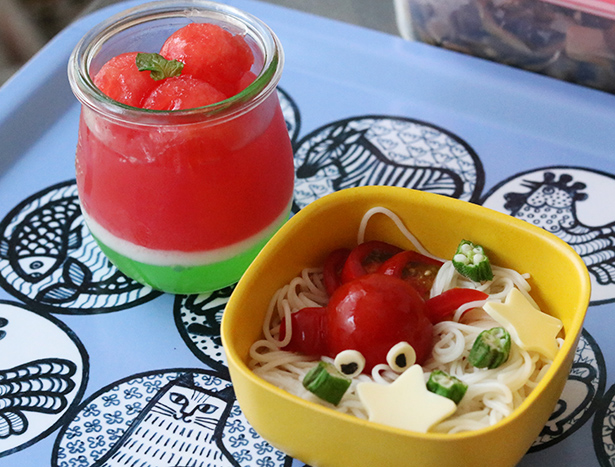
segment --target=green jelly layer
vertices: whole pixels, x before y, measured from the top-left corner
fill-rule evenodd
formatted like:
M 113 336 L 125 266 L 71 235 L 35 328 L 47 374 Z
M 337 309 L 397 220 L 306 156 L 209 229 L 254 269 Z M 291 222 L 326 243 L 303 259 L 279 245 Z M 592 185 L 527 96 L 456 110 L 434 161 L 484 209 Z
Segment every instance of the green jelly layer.
M 214 291 L 235 283 L 239 280 L 245 271 L 270 238 L 266 238 L 251 248 L 229 259 L 211 264 L 195 266 L 157 266 L 136 261 L 113 250 L 94 236 L 97 243 L 103 252 L 118 269 L 127 276 L 142 284 L 164 292 L 176 294 L 196 294 Z

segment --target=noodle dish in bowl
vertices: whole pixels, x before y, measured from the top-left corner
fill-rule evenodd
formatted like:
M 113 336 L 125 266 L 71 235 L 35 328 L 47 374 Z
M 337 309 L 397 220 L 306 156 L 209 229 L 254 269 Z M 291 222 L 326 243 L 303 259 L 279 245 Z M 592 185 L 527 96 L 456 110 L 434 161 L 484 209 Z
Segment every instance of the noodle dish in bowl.
M 342 190 L 315 201 L 294 216 L 267 245 L 236 287 L 223 316 L 222 337 L 237 398 L 249 422 L 271 444 L 308 464 L 334 466 L 389 465 L 515 465 L 529 448 L 554 409 L 569 373 L 589 300 L 589 278 L 583 262 L 568 245 L 556 237 L 525 222 L 467 202 L 405 188 L 373 186 Z

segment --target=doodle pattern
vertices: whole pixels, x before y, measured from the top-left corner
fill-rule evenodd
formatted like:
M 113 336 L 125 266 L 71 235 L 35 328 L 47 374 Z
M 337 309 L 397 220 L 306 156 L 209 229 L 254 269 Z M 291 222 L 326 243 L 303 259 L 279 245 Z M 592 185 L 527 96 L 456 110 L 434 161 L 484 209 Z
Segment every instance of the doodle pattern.
M 0 224 L 0 285 L 10 293 L 36 308 L 58 313 L 81 314 L 119 310 L 148 301 L 160 295 L 157 291 L 142 286 L 119 272 L 104 256 L 87 230 L 79 206 L 75 181 L 68 181 L 53 186 L 31 196 L 11 211 Z
M 568 381 L 553 413 L 530 450 L 532 452 L 544 449 L 561 441 L 572 434 L 585 423 L 594 413 L 597 403 L 602 397 L 606 383 L 606 365 L 601 351 L 595 340 L 587 331 L 583 331 L 577 347 L 573 364 Z
M 269 445 L 249 425 L 235 400 L 230 381 L 226 376 L 212 371 L 196 369 L 178 369 L 136 375 L 103 388 L 83 403 L 72 421 L 61 430 L 54 447 L 52 466 L 57 467 L 126 465 L 116 463 L 118 457 L 135 455 L 138 445 L 143 445 L 141 451 L 146 451 L 148 447 L 154 448 L 157 439 L 161 436 L 175 436 L 166 429 L 171 424 L 186 422 L 182 436 L 189 436 L 194 447 L 199 443 L 194 440 L 207 438 L 207 450 L 200 459 L 203 465 L 230 466 L 260 465 L 270 467 L 287 465 L 286 455 Z M 181 443 L 169 451 L 164 460 L 158 459 L 155 464 L 147 460 L 137 465 L 161 467 L 165 465 L 178 465 Z M 129 440 L 135 442 L 136 432 L 148 425 L 158 436 L 150 436 L 152 445 L 147 447 L 142 440 L 131 448 Z M 211 416 L 204 426 L 192 423 L 196 418 L 190 412 L 199 408 Z M 157 416 L 159 421 L 153 423 L 151 418 Z M 167 459 L 174 454 L 173 460 Z M 190 463 L 185 465 L 202 465 Z
M 597 409 L 592 428 L 593 439 L 595 451 L 601 467 L 611 467 L 615 462 L 615 385 L 611 385 Z
M 615 208 L 611 209 L 602 202 L 615 187 L 615 177 L 606 173 L 587 169 L 571 167 L 548 167 L 520 174 L 498 185 L 488 193 L 482 203 L 486 207 L 498 210 L 527 221 L 556 235 L 569 244 L 581 257 L 587 266 L 592 278 L 592 304 L 607 302 L 615 300 Z M 582 218 L 593 219 L 592 223 L 584 222 Z M 603 187 L 604 193 L 594 191 L 599 187 Z M 597 219 L 604 219 L 599 224 Z
M 43 438 L 56 429 L 68 415 L 71 408 L 78 404 L 86 386 L 89 366 L 87 354 L 81 343 L 64 324 L 52 317 L 39 314 L 15 303 L 0 301 L 0 325 L 2 329 L 0 340 L 0 457 L 25 448 Z
M 366 116 L 337 121 L 316 130 L 302 139 L 297 145 L 295 156 L 296 177 L 295 182 L 296 211 L 312 201 L 334 191 L 355 186 L 374 185 L 394 185 L 428 191 L 470 201 L 475 200 L 482 189 L 484 176 L 481 162 L 470 147 L 455 135 L 427 123 L 400 117 L 376 116 Z
M 299 134 L 301 125 L 301 121 L 300 112 L 298 107 L 288 92 L 278 86 L 277 91 L 280 104 L 292 144 L 295 144 Z
M 219 423 L 224 423 L 232 406 L 232 390 L 230 386 L 219 392 L 210 391 L 195 385 L 192 374 L 186 373 L 162 387 L 134 420 L 114 445 L 94 465 L 107 467 L 126 465 L 137 465 L 156 467 L 167 465 L 201 465 L 214 464 L 222 466 L 235 464 L 220 437 L 222 427 Z
M 176 296 L 174 306 L 175 322 L 182 337 L 195 356 L 212 368 L 224 371 L 227 367 L 226 357 L 221 343 L 220 328 L 223 311 L 235 286 L 230 286 L 211 293 L 186 296 Z
M 28 420 L 24 412 L 38 412 L 52 414 L 57 414 L 63 411 L 68 405 L 67 395 L 74 389 L 75 385 L 73 378 L 76 371 L 76 365 L 69 360 L 54 358 L 45 358 L 0 371 L 0 438 L 7 438 L 25 433 L 28 428 Z

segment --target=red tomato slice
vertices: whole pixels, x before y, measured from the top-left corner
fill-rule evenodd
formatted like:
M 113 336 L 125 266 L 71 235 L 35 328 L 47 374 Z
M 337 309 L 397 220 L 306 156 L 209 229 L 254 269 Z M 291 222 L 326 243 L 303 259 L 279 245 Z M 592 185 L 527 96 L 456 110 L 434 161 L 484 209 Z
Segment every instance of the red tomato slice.
M 283 348 L 283 350 L 300 353 L 312 356 L 320 356 L 327 355 L 326 340 L 325 336 L 326 328 L 326 308 L 319 307 L 304 308 L 291 314 L 291 320 L 292 334 L 289 344 Z M 280 332 L 280 340 L 284 340 L 286 333 L 286 321 L 284 318 L 281 323 Z
M 376 272 L 385 261 L 397 254 L 403 251 L 401 248 L 381 241 L 369 241 L 361 244 L 354 248 L 350 253 L 344 265 L 341 276 L 342 283 L 348 282 L 367 274 Z
M 486 300 L 489 296 L 485 293 L 479 290 L 463 288 L 453 288 L 442 293 L 430 299 L 425 302 L 428 317 L 433 324 L 443 321 L 451 319 L 458 308 L 467 303 L 475 301 Z
M 443 264 L 441 261 L 428 257 L 417 252 L 409 250 L 397 254 L 383 263 L 377 272 L 387 275 L 398 277 L 408 282 L 417 290 L 424 300 L 428 300 L 430 291 L 438 271 Z
M 351 349 L 359 351 L 364 357 L 366 361 L 364 372 L 369 373 L 375 364 L 386 363 L 387 354 L 392 347 L 400 342 L 407 342 L 415 349 L 418 364 L 422 363 L 430 354 L 432 349 L 432 324 L 427 316 L 424 302 L 416 290 L 406 282 L 398 278 L 375 273 L 362 276 L 339 287 L 333 295 L 327 307 L 326 325 L 327 329 L 327 345 L 329 356 L 334 357 L 341 351 Z
M 344 265 L 350 253 L 350 250 L 346 248 L 340 248 L 329 254 L 324 263 L 323 268 L 323 282 L 330 297 L 338 287 L 342 284 L 341 275 Z

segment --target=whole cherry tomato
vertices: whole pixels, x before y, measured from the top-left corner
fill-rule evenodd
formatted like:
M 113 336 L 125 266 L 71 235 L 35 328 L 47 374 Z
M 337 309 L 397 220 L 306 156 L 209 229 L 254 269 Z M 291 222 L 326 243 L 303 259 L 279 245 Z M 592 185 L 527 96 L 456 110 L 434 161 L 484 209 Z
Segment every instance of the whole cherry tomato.
M 323 265 L 323 283 L 330 297 L 334 292 L 342 283 L 341 275 L 344 265 L 350 253 L 350 249 L 344 248 L 340 248 L 329 254 Z
M 422 363 L 430 354 L 432 349 L 432 324 L 426 314 L 425 303 L 416 290 L 406 282 L 396 277 L 375 273 L 365 275 L 344 284 L 335 291 L 327 307 L 326 322 L 326 333 L 329 356 L 334 357 L 341 351 L 350 349 L 359 351 L 366 360 L 364 372 L 370 372 L 374 365 L 386 362 L 387 354 L 392 347 L 401 342 L 407 342 L 415 349 L 418 364 Z
M 367 274 L 376 272 L 381 265 L 387 260 L 403 250 L 396 246 L 380 241 L 369 241 L 360 244 L 351 251 L 344 265 L 341 276 L 342 283 L 345 283 Z
M 377 272 L 398 277 L 408 282 L 417 290 L 424 300 L 428 299 L 432 285 L 439 270 L 443 263 L 440 261 L 421 254 L 415 251 L 409 250 L 398 253 L 383 263 L 379 268 Z
M 486 300 L 489 296 L 485 293 L 476 289 L 458 288 L 453 288 L 431 298 L 425 302 L 428 317 L 433 324 L 443 321 L 451 319 L 458 308 L 467 303 L 475 301 Z

